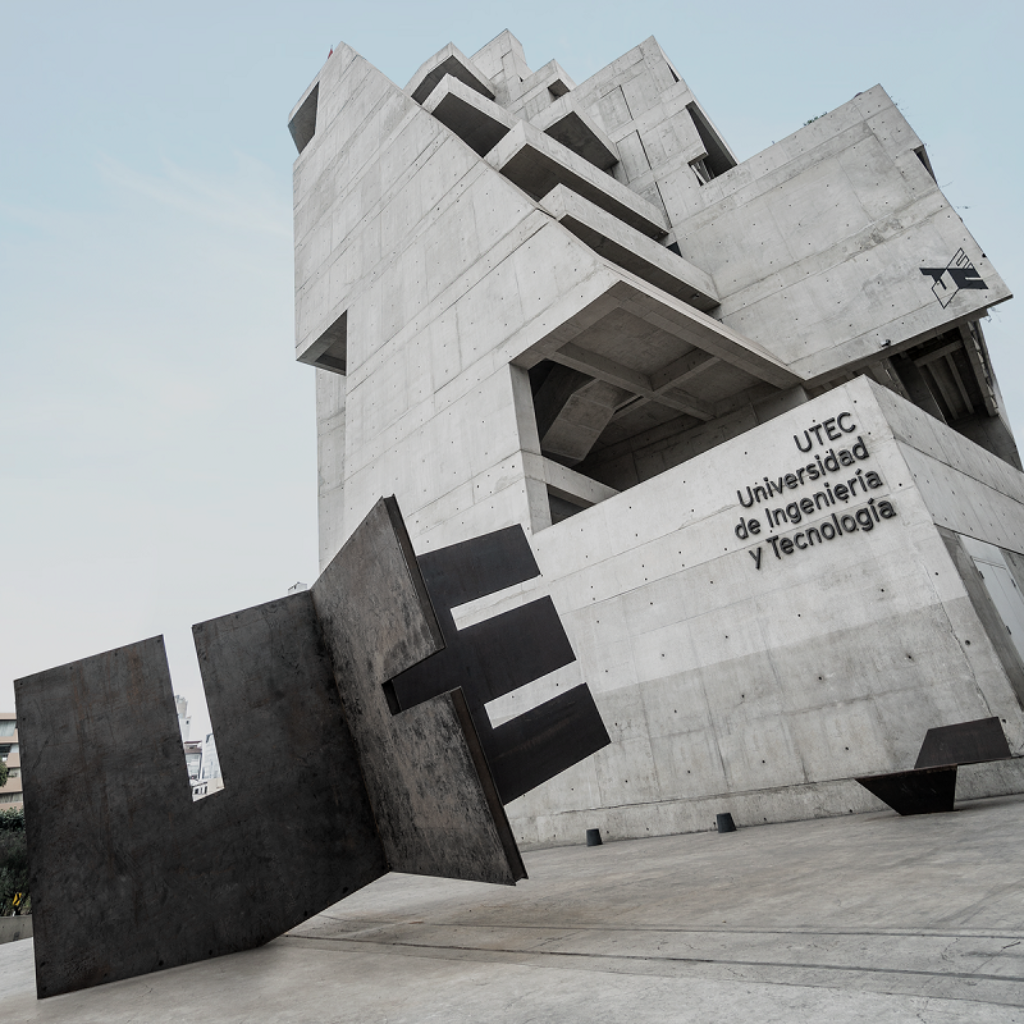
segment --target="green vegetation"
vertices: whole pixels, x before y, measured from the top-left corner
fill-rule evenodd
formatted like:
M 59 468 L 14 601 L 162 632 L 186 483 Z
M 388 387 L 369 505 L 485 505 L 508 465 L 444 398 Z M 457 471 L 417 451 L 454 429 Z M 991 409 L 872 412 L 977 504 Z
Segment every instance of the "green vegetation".
M 28 887 L 29 877 L 24 811 L 21 807 L 0 812 L 0 916 L 7 916 L 14 912 L 25 914 L 31 913 L 31 900 Z

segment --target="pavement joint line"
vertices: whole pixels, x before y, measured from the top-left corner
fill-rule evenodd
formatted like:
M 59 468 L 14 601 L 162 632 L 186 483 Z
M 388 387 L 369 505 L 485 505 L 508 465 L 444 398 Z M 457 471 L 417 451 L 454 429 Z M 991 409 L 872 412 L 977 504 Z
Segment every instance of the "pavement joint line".
M 363 924 L 356 930 L 338 938 L 343 938 L 375 928 L 394 928 L 416 926 L 493 929 L 516 929 L 631 932 L 659 932 L 687 934 L 849 936 L 948 938 L 1008 939 L 1014 942 L 1024 942 L 1024 933 L 995 933 L 969 930 L 957 931 L 918 929 L 883 930 L 787 929 L 728 929 L 713 927 L 642 925 L 632 927 L 596 924 L 554 923 L 524 924 L 503 922 L 499 925 L 476 922 L 372 921 Z M 317 917 L 343 922 L 348 919 L 323 913 Z M 281 937 L 316 938 L 312 935 L 297 934 L 292 931 Z
M 459 952 L 503 954 L 551 957 L 567 957 L 597 960 L 683 963 L 701 965 L 755 967 L 792 970 L 818 970 L 832 972 L 851 972 L 878 975 L 907 975 L 925 977 L 994 981 L 1015 984 L 1024 983 L 1024 977 L 1013 977 L 965 972 L 940 972 L 893 968 L 882 968 L 842 965 L 788 963 L 781 961 L 753 961 L 671 956 L 658 957 L 623 954 L 609 954 L 533 949 L 525 950 L 498 948 L 482 949 L 478 947 L 406 942 L 383 942 L 364 939 L 286 935 L 281 938 L 300 938 L 305 941 L 322 942 L 346 941 L 368 946 L 389 947 L 405 947 L 438 951 L 450 950 Z

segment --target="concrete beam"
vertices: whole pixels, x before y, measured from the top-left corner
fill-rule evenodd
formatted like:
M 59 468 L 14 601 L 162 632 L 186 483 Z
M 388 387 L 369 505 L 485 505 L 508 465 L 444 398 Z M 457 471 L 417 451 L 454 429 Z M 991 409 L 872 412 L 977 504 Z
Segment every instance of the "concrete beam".
M 499 105 L 451 75 L 446 75 L 441 82 L 424 101 L 423 107 L 470 146 L 478 155 L 483 156 L 493 148 L 518 123 L 518 119 L 508 113 Z
M 588 351 L 571 342 L 562 347 L 551 356 L 553 360 L 641 396 L 705 421 L 714 418 L 713 411 L 695 399 L 681 398 L 678 391 L 671 396 L 665 392 L 673 384 L 665 385 L 663 390 L 656 390 L 649 377 L 596 353 Z
M 420 67 L 403 90 L 417 102 L 422 104 L 427 97 L 446 75 L 450 75 L 461 81 L 472 89 L 493 100 L 495 96 L 495 85 L 453 44 L 449 44 L 430 58 Z
M 530 120 L 533 125 L 588 161 L 601 170 L 609 171 L 620 159 L 617 147 L 585 110 L 577 109 L 572 93 L 567 93 Z
M 526 122 L 520 122 L 486 157 L 488 162 L 537 201 L 561 183 L 636 230 L 653 238 L 659 238 L 668 233 L 670 226 L 664 212 L 557 141 Z
M 541 448 L 543 453 L 561 458 L 573 465 L 583 461 L 597 442 L 605 428 L 613 417 L 617 408 L 630 396 L 630 392 L 602 380 L 592 380 L 571 395 L 548 428 L 541 436 Z
M 564 226 L 604 258 L 704 312 L 718 306 L 718 295 L 712 279 L 700 269 L 640 232 L 626 225 L 622 220 L 560 184 L 540 200 L 540 205 Z

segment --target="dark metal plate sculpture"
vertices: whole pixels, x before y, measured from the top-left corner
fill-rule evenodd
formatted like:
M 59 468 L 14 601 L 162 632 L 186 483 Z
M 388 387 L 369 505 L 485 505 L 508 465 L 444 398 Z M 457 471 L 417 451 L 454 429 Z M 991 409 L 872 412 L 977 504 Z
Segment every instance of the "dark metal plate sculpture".
M 47 996 L 259 946 L 392 869 L 510 885 L 527 876 L 501 804 L 509 791 L 496 787 L 485 750 L 503 772 L 511 749 L 520 778 L 549 777 L 595 748 L 594 739 L 557 749 L 575 731 L 608 739 L 589 692 L 525 720 L 536 730 L 513 742 L 496 742 L 488 724 L 487 743 L 476 734 L 485 693 L 507 692 L 511 681 L 563 664 L 573 656 L 550 603 L 498 618 L 504 624 L 476 630 L 511 663 L 496 677 L 497 663 L 462 645 L 448 672 L 431 674 L 435 690 L 396 714 L 388 682 L 444 648 L 453 603 L 500 589 L 524 570 L 526 541 L 488 541 L 474 550 L 499 560 L 494 576 L 481 556 L 464 572 L 462 589 L 445 590 L 440 628 L 394 499 L 380 501 L 310 591 L 196 625 L 194 635 L 227 788 L 198 802 L 192 802 L 162 637 L 152 639 L 19 680 L 15 684 L 25 778 L 26 819 L 31 860 L 38 995 Z M 476 672 L 469 699 L 456 687 Z M 512 642 L 502 639 L 502 629 L 516 627 Z
M 551 598 L 542 598 L 458 631 L 451 609 L 541 575 L 522 526 L 515 526 L 419 556 L 419 563 L 427 591 L 435 609 L 445 645 L 444 651 L 397 676 L 393 681 L 393 706 L 397 709 L 412 708 L 456 686 L 462 689 L 503 803 L 510 802 L 611 743 L 589 688 L 583 683 L 494 729 L 484 705 L 576 660 Z
M 928 729 L 914 768 L 921 768 L 945 765 L 979 763 L 1012 758 L 1012 755 L 998 716 L 953 725 Z
M 987 762 L 1011 758 L 1012 754 L 997 716 L 928 730 L 913 770 L 856 778 L 857 782 L 902 815 L 952 811 L 954 807 L 957 772 L 957 765 Z
M 957 772 L 957 766 L 944 766 L 856 778 L 857 782 L 888 805 L 901 816 L 952 811 L 954 806 Z

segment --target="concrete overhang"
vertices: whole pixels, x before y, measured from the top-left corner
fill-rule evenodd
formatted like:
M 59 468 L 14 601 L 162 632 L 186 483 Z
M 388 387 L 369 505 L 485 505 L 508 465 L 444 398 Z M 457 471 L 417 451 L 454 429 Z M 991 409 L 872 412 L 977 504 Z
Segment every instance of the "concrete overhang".
M 606 173 L 527 122 L 522 121 L 497 144 L 486 157 L 489 163 L 534 199 L 539 201 L 560 183 L 645 235 L 655 238 L 663 237 L 670 229 L 664 212 Z
M 600 296 L 587 303 L 511 361 L 527 370 L 545 358 L 630 392 L 636 399 L 656 402 L 702 421 L 714 419 L 755 389 L 761 397 L 802 384 L 801 380 L 759 344 L 655 287 L 606 263 L 607 270 L 618 277 Z
M 522 94 L 520 102 L 541 88 L 547 88 L 553 96 L 560 97 L 575 88 L 576 83 L 556 60 L 551 60 L 522 82 Z
M 458 136 L 479 155 L 483 156 L 517 125 L 520 120 L 506 111 L 500 105 L 474 90 L 452 75 L 446 75 L 440 83 L 423 102 L 423 108 Z
M 450 44 L 426 61 L 413 76 L 404 90 L 412 99 L 421 104 L 446 75 L 450 75 L 490 99 L 495 98 L 495 86 L 454 44 Z
M 719 304 L 717 292 L 710 276 L 663 246 L 625 224 L 621 220 L 563 186 L 559 185 L 540 200 L 539 205 L 588 246 L 604 258 L 675 297 L 705 312 Z
M 608 170 L 620 161 L 617 147 L 585 111 L 576 108 L 572 94 L 568 92 L 531 120 L 532 124 L 601 170 Z

